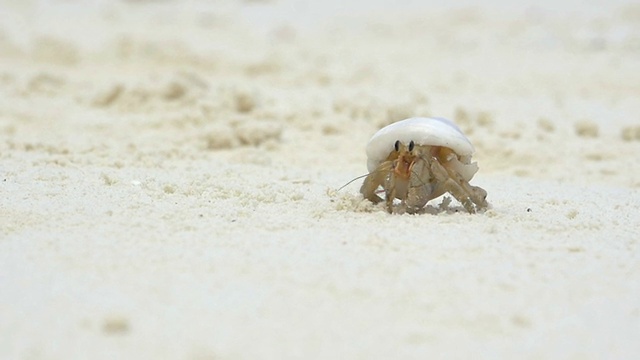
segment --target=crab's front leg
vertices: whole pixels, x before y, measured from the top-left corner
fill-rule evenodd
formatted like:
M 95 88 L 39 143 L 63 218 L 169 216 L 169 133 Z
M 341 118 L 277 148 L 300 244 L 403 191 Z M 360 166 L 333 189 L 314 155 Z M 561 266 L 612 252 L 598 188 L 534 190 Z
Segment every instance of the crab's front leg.
M 378 166 L 375 171 L 367 175 L 360 189 L 360 191 L 364 197 L 373 203 L 376 204 L 383 200 L 376 194 L 376 191 L 379 187 L 384 185 L 389 174 L 391 170 L 392 172 L 393 162 L 391 161 L 385 161 Z
M 410 181 L 414 166 L 418 157 L 414 141 L 410 141 L 408 145 L 403 144 L 398 140 L 394 145 L 397 155 L 397 159 L 393 160 L 392 167 L 393 168 L 388 177 L 385 185 L 387 205 L 387 209 L 391 213 L 394 199 L 400 199 L 403 206 L 406 206 L 409 195 Z
M 388 213 L 393 213 L 393 203 L 394 199 L 399 199 L 404 206 L 408 197 L 411 167 L 413 163 L 408 163 L 401 156 L 398 160 L 394 161 L 393 170 L 386 179 L 384 186 L 386 195 L 386 202 Z
M 378 166 L 375 171 L 366 176 L 360 191 L 364 197 L 373 203 L 376 204 L 384 200 L 375 193 L 380 186 L 384 189 L 386 206 L 389 213 L 393 213 L 393 202 L 395 198 L 406 199 L 407 187 L 406 182 L 394 175 L 394 170 L 397 164 L 397 160 L 392 161 L 385 161 Z

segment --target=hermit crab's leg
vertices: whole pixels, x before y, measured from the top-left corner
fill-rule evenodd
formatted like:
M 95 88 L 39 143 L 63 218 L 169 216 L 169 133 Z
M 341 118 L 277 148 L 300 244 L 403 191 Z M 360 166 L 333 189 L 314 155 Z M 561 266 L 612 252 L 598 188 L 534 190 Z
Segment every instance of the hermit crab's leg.
M 487 193 L 484 189 L 470 185 L 466 180 L 447 163 L 442 164 L 438 161 L 432 161 L 431 168 L 434 175 L 438 180 L 442 191 L 451 193 L 457 200 L 461 202 L 464 207 L 468 212 L 473 213 L 480 209 L 487 207 L 486 197 Z
M 360 189 L 360 191 L 366 199 L 376 204 L 383 200 L 375 193 L 379 186 L 385 184 L 386 179 L 393 167 L 393 161 L 385 161 L 378 166 L 375 171 L 367 175 Z
M 468 212 L 475 213 L 475 209 L 468 193 L 465 192 L 461 184 L 454 180 L 443 166 L 437 161 L 433 161 L 431 164 L 432 172 L 438 181 L 437 192 L 442 193 L 448 192 L 461 203 Z
M 395 198 L 400 199 L 404 204 L 408 196 L 409 183 L 409 179 L 405 177 L 399 176 L 394 172 L 387 177 L 384 185 L 386 197 L 386 201 L 387 211 L 392 214 L 393 210 L 393 202 Z
M 385 186 L 385 196 L 387 211 L 390 213 L 394 212 L 393 211 L 393 201 L 396 197 L 396 194 L 394 180 L 393 176 L 390 176 L 388 182 Z
M 436 153 L 436 157 L 446 170 L 450 178 L 456 181 L 462 188 L 472 202 L 476 205 L 476 209 L 486 208 L 488 204 L 486 201 L 487 192 L 482 188 L 475 186 L 471 186 L 464 176 L 459 171 L 459 160 L 457 154 L 450 149 L 445 147 L 439 147 Z

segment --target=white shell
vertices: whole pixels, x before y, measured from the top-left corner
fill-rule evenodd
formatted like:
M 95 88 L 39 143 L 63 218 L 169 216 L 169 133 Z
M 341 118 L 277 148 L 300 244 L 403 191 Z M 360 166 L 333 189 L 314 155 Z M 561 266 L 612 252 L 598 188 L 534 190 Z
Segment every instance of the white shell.
M 368 171 L 373 172 L 381 162 L 385 161 L 394 148 L 394 144 L 398 140 L 407 145 L 412 139 L 416 145 L 444 146 L 451 149 L 460 157 L 460 161 L 465 169 L 459 169 L 468 182 L 478 169 L 475 163 L 470 163 L 471 157 L 475 150 L 471 143 L 454 123 L 444 118 L 430 118 L 416 117 L 403 120 L 389 125 L 381 129 L 374 134 L 367 145 L 366 150 Z

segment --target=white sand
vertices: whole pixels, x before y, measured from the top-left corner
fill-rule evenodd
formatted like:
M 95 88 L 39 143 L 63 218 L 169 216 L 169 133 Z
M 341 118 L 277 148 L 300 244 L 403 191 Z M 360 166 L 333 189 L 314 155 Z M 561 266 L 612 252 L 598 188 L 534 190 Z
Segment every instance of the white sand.
M 381 1 L 364 8 L 350 2 L 342 12 L 339 1 L 322 6 L 293 1 L 191 1 L 180 7 L 177 1 L 2 1 L 0 8 L 0 359 L 430 359 L 434 358 L 631 359 L 640 357 L 640 9 L 621 1 L 581 6 L 574 0 L 558 10 L 556 2 L 471 8 L 468 1 L 446 7 L 407 1 L 395 9 Z M 392 215 L 360 198 L 358 181 L 337 193 L 336 188 L 366 171 L 365 143 L 378 128 L 406 117 L 431 115 L 453 118 L 475 144 L 480 171 L 471 183 L 487 189 L 492 209 L 476 215 L 439 208 L 437 199 L 423 215 Z

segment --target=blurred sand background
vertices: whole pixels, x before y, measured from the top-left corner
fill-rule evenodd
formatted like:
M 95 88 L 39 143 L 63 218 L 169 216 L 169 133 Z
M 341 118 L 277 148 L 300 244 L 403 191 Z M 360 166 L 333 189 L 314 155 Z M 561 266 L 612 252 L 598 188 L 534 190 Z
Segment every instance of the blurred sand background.
M 472 2 L 352 1 L 36 1 L 1 0 L 0 5 L 0 359 L 431 359 L 435 358 L 634 359 L 640 355 L 640 6 L 630 1 L 492 2 L 477 6 Z M 424 215 L 391 215 L 358 195 L 360 180 L 337 192 L 337 188 L 366 171 L 365 142 L 382 126 L 410 116 L 442 116 L 456 121 L 474 143 L 480 170 L 472 182 L 488 190 L 491 209 L 476 215 L 463 213 L 455 202 L 444 208 L 435 200 Z

